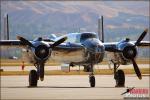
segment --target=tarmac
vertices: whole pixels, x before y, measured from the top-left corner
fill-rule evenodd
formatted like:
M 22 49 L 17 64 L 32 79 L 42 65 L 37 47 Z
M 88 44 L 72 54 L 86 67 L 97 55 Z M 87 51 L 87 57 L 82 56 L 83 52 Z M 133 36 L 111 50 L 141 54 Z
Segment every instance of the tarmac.
M 19 66 L 1 66 L 0 68 L 4 70 L 5 71 L 22 71 L 21 65 Z M 113 68 L 112 64 L 110 67 L 107 65 L 95 65 L 94 68 L 97 69 L 111 69 L 109 68 L 113 69 Z M 45 66 L 45 70 L 61 70 L 61 66 Z M 123 69 L 133 69 L 133 65 L 131 64 L 129 65 L 120 65 L 120 67 L 118 68 Z M 149 68 L 149 64 L 138 64 L 138 65 L 140 69 L 143 68 Z M 29 71 L 33 69 L 37 69 L 33 66 L 25 66 L 24 70 L 27 71 Z M 79 66 L 75 66 L 77 67 L 71 67 L 70 70 L 80 70 L 78 69 L 82 70 L 84 69 L 81 65 L 80 69 Z
M 41 82 L 42 81 L 38 81 L 38 86 L 33 88 L 29 87 L 28 86 L 28 76 L 1 76 L 1 100 L 6 99 L 20 99 L 18 100 L 25 99 L 50 99 L 65 99 L 63 100 L 69 99 L 67 100 L 74 99 L 118 99 L 122 99 L 127 96 L 126 94 L 122 95 L 120 95 L 128 89 L 126 88 L 130 88 L 134 87 L 134 89 L 144 89 L 148 90 L 148 94 L 145 95 L 148 95 L 149 93 L 149 76 L 143 76 L 142 80 L 140 80 L 134 75 L 126 75 L 126 82 L 125 87 L 116 88 L 115 85 L 115 80 L 113 79 L 113 75 L 97 75 L 95 76 L 96 80 L 96 86 L 93 88 L 90 87 L 89 82 L 88 75 L 72 75 L 68 76 L 62 75 L 57 75 L 53 76 L 45 76 L 45 80 Z

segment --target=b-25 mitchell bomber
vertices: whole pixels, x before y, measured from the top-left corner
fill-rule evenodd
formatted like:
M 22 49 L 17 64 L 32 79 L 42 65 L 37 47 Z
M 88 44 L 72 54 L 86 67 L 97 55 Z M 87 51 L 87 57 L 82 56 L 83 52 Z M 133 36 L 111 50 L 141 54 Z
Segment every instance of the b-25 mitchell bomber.
M 139 79 L 142 79 L 142 76 L 137 64 L 136 65 L 135 59 L 137 55 L 137 50 L 138 46 L 150 46 L 150 42 L 148 41 L 142 41 L 146 34 L 148 30 L 149 29 L 145 29 L 143 33 L 141 35 L 137 40 L 138 41 L 131 41 L 128 38 L 118 42 L 109 42 L 105 43 L 104 41 L 103 24 L 103 18 L 102 16 L 101 21 L 102 23 L 100 24 L 102 29 L 101 30 L 103 31 L 98 34 L 97 34 L 93 32 L 73 33 L 67 34 L 63 36 L 56 38 L 52 40 L 49 39 L 47 40 L 40 37 L 32 41 L 30 41 L 23 37 L 19 36 L 17 36 L 17 40 L 0 40 L 0 46 L 17 47 L 19 47 L 25 49 L 24 54 L 25 52 L 30 63 L 32 63 L 36 68 L 36 70 L 31 70 L 29 74 L 29 86 L 37 86 L 38 80 L 44 81 L 44 69 L 45 63 L 49 60 L 47 59 L 52 59 L 56 61 L 58 61 L 62 63 L 69 64 L 70 66 L 81 65 L 90 73 L 89 76 L 89 82 L 91 87 L 95 87 L 95 82 L 96 84 L 94 73 L 94 65 L 102 62 L 104 57 L 104 54 L 107 53 L 111 55 L 110 57 L 110 61 L 114 64 L 114 78 L 116 81 L 116 85 L 117 87 L 121 87 L 125 85 L 125 76 L 123 70 L 117 70 L 119 66 L 119 65 L 123 64 L 124 65 L 131 63 L 132 63 L 136 74 Z

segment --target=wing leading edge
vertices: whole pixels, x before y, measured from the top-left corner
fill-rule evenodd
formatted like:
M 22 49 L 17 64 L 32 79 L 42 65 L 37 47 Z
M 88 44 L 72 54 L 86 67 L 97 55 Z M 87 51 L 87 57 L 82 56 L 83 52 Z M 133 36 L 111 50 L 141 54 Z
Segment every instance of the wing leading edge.
M 27 45 L 23 44 L 20 40 L 0 40 L 0 46 L 9 47 L 25 47 Z
M 110 42 L 106 43 L 103 43 L 105 47 L 105 51 L 114 52 L 116 51 L 117 45 L 119 42 Z M 142 41 L 136 46 L 144 48 L 150 47 L 150 41 Z M 135 41 L 130 41 L 130 43 L 135 44 L 137 42 Z

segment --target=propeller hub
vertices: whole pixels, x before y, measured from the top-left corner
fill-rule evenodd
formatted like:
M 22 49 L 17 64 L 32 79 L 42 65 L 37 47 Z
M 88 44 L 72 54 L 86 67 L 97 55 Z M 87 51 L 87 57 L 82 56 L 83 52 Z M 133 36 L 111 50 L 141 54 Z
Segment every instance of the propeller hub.
M 49 48 L 45 45 L 40 45 L 35 48 L 35 53 L 36 57 L 42 60 L 48 58 L 48 57 L 50 53 L 50 52 Z
M 137 50 L 136 50 L 135 46 L 128 46 L 124 48 L 123 51 L 123 55 L 126 59 L 130 59 L 135 58 L 137 54 Z

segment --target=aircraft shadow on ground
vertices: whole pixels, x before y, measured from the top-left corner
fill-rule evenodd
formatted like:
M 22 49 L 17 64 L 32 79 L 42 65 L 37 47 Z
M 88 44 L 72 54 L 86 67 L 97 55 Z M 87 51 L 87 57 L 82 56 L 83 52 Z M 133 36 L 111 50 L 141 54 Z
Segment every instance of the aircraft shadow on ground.
M 3 86 L 5 87 L 0 87 L 1 88 L 93 88 L 91 87 L 79 87 L 67 86 L 63 86 L 65 87 L 61 86 L 39 86 L 35 87 L 25 86 L 9 86 L 11 87 L 7 86 Z M 96 88 L 128 88 L 126 87 L 93 87 Z

